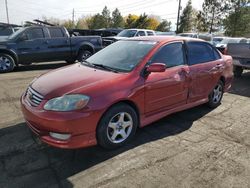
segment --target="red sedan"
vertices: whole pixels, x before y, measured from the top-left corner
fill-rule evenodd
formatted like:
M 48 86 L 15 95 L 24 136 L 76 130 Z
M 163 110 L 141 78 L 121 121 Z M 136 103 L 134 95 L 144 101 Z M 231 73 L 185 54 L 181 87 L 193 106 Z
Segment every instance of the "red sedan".
M 141 37 L 119 41 L 107 47 L 89 58 L 85 61 L 49 72 L 35 79 L 21 98 L 22 110 L 27 123 L 31 130 L 40 137 L 43 142 L 56 147 L 65 148 L 80 148 L 98 144 L 104 148 L 113 149 L 127 143 L 135 134 L 137 128 L 145 126 L 172 113 L 206 103 L 212 108 L 217 107 L 220 103 L 224 92 L 230 88 L 233 76 L 232 69 L 232 58 L 221 54 L 218 50 L 208 43 L 201 40 L 177 37 Z

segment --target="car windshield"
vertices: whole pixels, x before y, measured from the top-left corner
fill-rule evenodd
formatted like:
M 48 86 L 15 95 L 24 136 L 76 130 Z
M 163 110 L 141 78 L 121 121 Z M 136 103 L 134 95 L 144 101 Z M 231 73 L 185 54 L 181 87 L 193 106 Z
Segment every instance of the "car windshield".
M 100 51 L 87 59 L 86 61 L 94 65 L 103 65 L 103 66 L 111 68 L 120 72 L 129 72 L 133 70 L 135 66 L 139 64 L 140 62 L 149 51 L 155 46 L 156 42 L 152 41 L 118 41 Z
M 120 37 L 134 37 L 137 31 L 135 30 L 125 30 L 121 31 L 117 36 Z
M 26 29 L 24 28 L 22 28 L 18 30 L 12 34 L 7 38 L 11 39 L 14 39 L 21 33 Z

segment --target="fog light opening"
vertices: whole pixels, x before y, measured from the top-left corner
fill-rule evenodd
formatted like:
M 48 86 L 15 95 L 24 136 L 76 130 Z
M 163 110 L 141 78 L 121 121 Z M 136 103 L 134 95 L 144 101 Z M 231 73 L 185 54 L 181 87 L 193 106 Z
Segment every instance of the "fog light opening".
M 51 132 L 49 132 L 49 135 L 53 138 L 60 140 L 67 140 L 72 136 L 69 134 L 63 134 Z

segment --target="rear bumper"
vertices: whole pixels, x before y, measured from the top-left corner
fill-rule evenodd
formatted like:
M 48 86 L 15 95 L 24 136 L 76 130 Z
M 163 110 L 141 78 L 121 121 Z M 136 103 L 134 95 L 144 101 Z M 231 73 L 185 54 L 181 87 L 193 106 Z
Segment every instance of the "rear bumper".
M 62 148 L 66 148 L 70 149 L 87 147 L 92 146 L 97 144 L 96 137 L 96 127 L 101 116 L 99 113 L 95 112 L 52 112 L 44 111 L 43 109 L 39 109 L 29 106 L 25 101 L 23 96 L 21 99 L 21 108 L 28 127 L 44 142 L 52 146 Z M 69 134 L 71 135 L 69 139 L 65 140 L 56 139 L 50 136 L 50 132 L 62 134 Z

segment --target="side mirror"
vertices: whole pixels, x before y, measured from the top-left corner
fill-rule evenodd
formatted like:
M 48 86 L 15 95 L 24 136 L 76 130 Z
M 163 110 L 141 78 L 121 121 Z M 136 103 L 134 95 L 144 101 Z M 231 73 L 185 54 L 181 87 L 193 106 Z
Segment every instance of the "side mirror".
M 165 72 L 166 68 L 166 65 L 162 63 L 154 63 L 150 65 L 146 68 L 146 70 L 148 73 L 155 72 Z
M 23 41 L 28 40 L 28 38 L 27 34 L 23 33 L 18 39 L 18 41 L 21 41 L 19 42 Z

